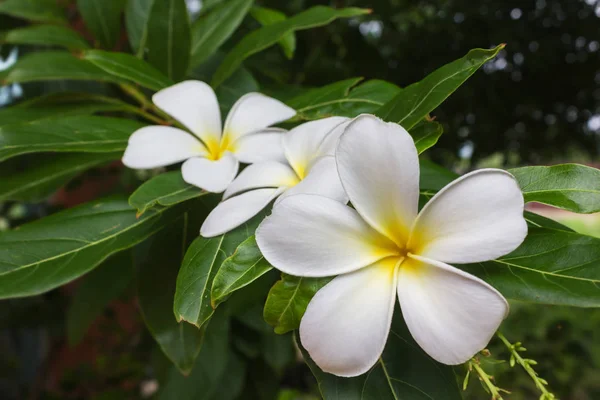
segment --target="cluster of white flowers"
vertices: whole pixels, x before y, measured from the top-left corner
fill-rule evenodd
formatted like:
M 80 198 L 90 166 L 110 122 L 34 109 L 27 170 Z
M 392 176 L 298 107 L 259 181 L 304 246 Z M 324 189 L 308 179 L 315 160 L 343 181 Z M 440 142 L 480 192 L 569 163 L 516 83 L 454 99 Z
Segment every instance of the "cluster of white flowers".
M 133 134 L 123 160 L 126 165 L 135 168 L 151 168 L 183 161 L 182 172 L 186 181 L 209 191 L 224 192 L 223 201 L 212 211 L 200 229 L 204 237 L 220 235 L 246 222 L 275 199 L 272 214 L 261 223 L 256 233 L 257 243 L 264 256 L 275 268 L 292 275 L 307 277 L 337 276 L 317 293 L 309 304 L 300 326 L 300 341 L 321 370 L 340 376 L 356 376 L 367 372 L 381 356 L 389 333 L 397 293 L 404 320 L 415 340 L 433 359 L 446 364 L 461 364 L 485 347 L 508 312 L 508 304 L 499 292 L 483 281 L 446 263 L 475 263 L 491 260 L 511 252 L 524 240 L 528 229 L 523 216 L 524 199 L 515 179 L 505 171 L 493 169 L 475 171 L 456 180 L 440 191 L 419 211 L 419 169 L 418 154 L 411 136 L 398 124 L 386 123 L 371 114 L 352 118 L 332 117 L 302 124 L 287 132 L 266 127 L 291 118 L 296 112 L 277 100 L 255 93 L 245 95 L 233 106 L 221 135 L 219 107 L 214 92 L 203 82 L 188 81 L 156 93 L 153 99 L 156 105 L 186 126 L 196 137 L 176 128 L 156 126 L 143 128 Z M 239 162 L 250 164 L 236 177 Z

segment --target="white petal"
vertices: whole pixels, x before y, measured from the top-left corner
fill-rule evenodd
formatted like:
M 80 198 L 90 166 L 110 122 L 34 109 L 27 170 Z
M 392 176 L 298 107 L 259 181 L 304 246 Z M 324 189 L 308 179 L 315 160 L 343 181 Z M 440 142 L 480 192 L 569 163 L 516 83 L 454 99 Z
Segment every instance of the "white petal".
M 398 277 L 398 295 L 403 315 L 410 332 L 415 340 L 428 355 L 442 363 L 452 365 L 464 363 L 487 345 L 508 312 L 508 304 L 500 293 L 482 280 L 444 263 L 410 255 L 399 268 Z
M 127 167 L 137 169 L 143 169 L 154 168 L 168 165 L 183 161 L 193 157 L 206 155 L 207 152 L 203 144 L 193 136 L 186 132 L 176 128 L 161 126 L 147 126 L 136 131 L 130 136 L 127 147 L 123 156 L 122 161 Z
M 410 228 L 417 214 L 419 190 L 419 171 L 418 154 L 411 136 L 399 124 L 387 123 L 371 115 L 363 115 L 356 118 L 346 129 L 339 141 L 336 153 L 339 174 L 343 185 L 353 205 L 363 218 L 374 228 L 395 241 L 398 245 L 403 247 L 408 239 Z
M 257 230 L 256 235 L 258 245 L 265 258 L 276 268 L 291 275 L 311 277 L 322 277 L 347 273 L 371 264 L 385 257 L 396 254 L 397 250 L 392 243 L 367 225 L 353 209 L 334 200 L 318 195 L 299 194 L 287 198 L 276 205 L 271 216 L 265 218 Z
M 335 160 L 333 156 L 326 156 L 318 159 L 309 171 L 308 175 L 299 183 L 284 192 L 277 200 L 276 204 L 288 196 L 299 194 L 312 194 L 324 196 L 338 201 L 344 204 L 348 203 L 348 197 L 343 188 L 340 181 Z
M 270 189 L 258 189 L 247 192 L 226 200 L 217 205 L 206 218 L 201 228 L 200 233 L 203 237 L 212 237 L 220 235 L 236 228 L 249 220 L 257 214 L 264 208 L 276 197 L 280 194 L 283 189 Z
M 524 200 L 518 184 L 512 175 L 502 170 L 489 169 L 472 172 L 452 182 L 435 195 L 421 211 L 415 223 L 409 246 L 412 253 L 449 263 L 469 263 L 491 260 L 506 254 L 517 248 L 523 241 L 527 233 L 527 226 L 523 216 Z
M 345 377 L 357 376 L 366 372 L 376 363 L 383 351 L 390 329 L 395 300 L 397 258 L 387 258 L 370 266 L 348 274 L 338 276 L 316 293 L 310 302 L 300 324 L 300 341 L 313 360 L 323 371 Z
M 246 135 L 237 140 L 233 146 L 234 152 L 240 162 L 249 164 L 264 161 L 277 161 L 285 163 L 287 162 L 284 155 L 282 138 L 286 131 L 282 129 L 270 128 Z
M 353 120 L 348 120 L 336 126 L 324 139 L 321 143 L 319 147 L 318 153 L 321 155 L 329 155 L 334 156 L 337 145 L 341 136 L 349 125 Z
M 248 190 L 260 188 L 273 188 L 294 186 L 299 181 L 295 173 L 288 165 L 273 161 L 267 161 L 250 165 L 244 169 L 228 187 L 223 196 L 224 200 L 234 195 Z
M 154 94 L 152 100 L 156 106 L 179 121 L 205 142 L 209 147 L 219 143 L 221 135 L 221 118 L 220 111 L 216 95 L 211 87 L 205 83 L 200 81 L 185 81 L 164 89 Z
M 348 118 L 342 117 L 330 117 L 314 121 L 304 123 L 292 129 L 284 136 L 283 143 L 285 154 L 288 161 L 300 177 L 304 177 L 308 171 L 313 161 L 320 156 L 319 151 L 320 146 L 325 138 L 335 127 L 348 120 Z
M 223 192 L 236 176 L 238 170 L 239 164 L 236 158 L 230 152 L 225 152 L 223 156 L 218 160 L 214 161 L 206 158 L 192 158 L 186 161 L 182 166 L 182 175 L 184 180 L 188 183 L 199 187 L 207 191 L 217 193 Z
M 226 120 L 224 130 L 225 134 L 231 142 L 235 142 L 239 138 L 244 135 L 270 126 L 286 120 L 296 115 L 296 111 L 278 100 L 259 93 L 248 93 L 238 99 L 231 109 Z

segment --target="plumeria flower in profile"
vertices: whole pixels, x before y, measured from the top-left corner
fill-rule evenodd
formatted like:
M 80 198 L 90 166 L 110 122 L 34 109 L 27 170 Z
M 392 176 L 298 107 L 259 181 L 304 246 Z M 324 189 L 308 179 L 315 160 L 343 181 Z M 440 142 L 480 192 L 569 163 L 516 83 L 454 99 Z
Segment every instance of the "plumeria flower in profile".
M 493 169 L 475 171 L 455 180 L 439 192 L 418 212 L 419 184 L 419 167 L 417 151 L 410 135 L 400 125 L 384 122 L 373 116 L 364 115 L 350 123 L 339 140 L 335 156 L 341 181 L 354 208 L 321 196 L 301 194 L 287 198 L 274 207 L 272 215 L 263 221 L 257 231 L 257 243 L 265 258 L 275 267 L 288 274 L 306 277 L 338 276 L 320 290 L 309 303 L 300 325 L 300 340 L 312 358 L 322 370 L 340 376 L 356 376 L 368 371 L 382 354 L 390 328 L 396 294 L 406 323 L 415 341 L 435 360 L 450 365 L 463 363 L 486 346 L 508 311 L 508 304 L 499 292 L 483 281 L 446 263 L 475 263 L 495 259 L 516 249 L 526 236 L 527 228 L 523 215 L 524 199 L 515 179 L 505 171 Z
M 348 198 L 340 182 L 333 154 L 336 142 L 328 138 L 330 134 L 337 134 L 337 127 L 347 123 L 348 118 L 340 117 L 331 117 L 302 124 L 283 134 L 284 161 L 270 161 L 255 163 L 244 169 L 225 191 L 222 202 L 209 214 L 202 226 L 200 232 L 203 237 L 213 237 L 229 231 L 249 220 L 276 198 L 280 201 L 289 195 L 302 193 L 319 194 L 341 202 L 346 203 Z
M 123 163 L 130 168 L 145 169 L 160 167 L 184 161 L 182 168 L 182 174 L 185 181 L 210 192 L 223 192 L 235 177 L 238 171 L 239 163 L 251 163 L 268 160 L 284 160 L 281 139 L 282 129 L 266 128 L 290 118 L 296 114 L 294 110 L 277 100 L 258 93 L 249 93 L 241 97 L 233 106 L 226 119 L 223 130 L 221 128 L 221 114 L 215 93 L 209 85 L 200 81 L 185 81 L 157 92 L 152 99 L 156 106 L 173 117 L 191 131 L 193 135 L 185 131 L 174 127 L 160 126 L 150 126 L 142 128 L 132 134 L 123 158 Z

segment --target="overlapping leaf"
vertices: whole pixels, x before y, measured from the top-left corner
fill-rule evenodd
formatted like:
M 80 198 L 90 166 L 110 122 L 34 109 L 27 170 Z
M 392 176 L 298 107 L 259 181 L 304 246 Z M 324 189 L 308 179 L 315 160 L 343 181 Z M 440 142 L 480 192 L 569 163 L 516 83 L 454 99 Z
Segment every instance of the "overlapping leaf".
M 89 44 L 75 31 L 69 28 L 57 25 L 35 25 L 12 30 L 1 36 L 1 41 L 5 43 L 25 45 L 57 46 L 75 50 L 81 50 L 89 48 Z
M 84 59 L 91 62 L 96 66 L 119 79 L 127 80 L 152 90 L 157 91 L 174 84 L 174 82 L 152 66 L 144 61 L 129 54 L 96 50 L 91 50 L 84 53 Z
M 212 283 L 211 296 L 211 303 L 214 308 L 224 301 L 234 292 L 250 284 L 271 270 L 273 268 L 263 257 L 256 243 L 256 237 L 252 236 L 240 244 L 232 255 L 224 261 L 216 274 Z
M 173 225 L 164 229 L 138 248 L 135 253 L 137 269 L 136 279 L 139 305 L 146 325 L 164 353 L 175 366 L 178 374 L 189 374 L 194 366 L 197 357 L 200 351 L 204 335 L 204 329 L 200 330 L 193 326 L 184 322 L 177 322 L 172 312 L 172 306 L 177 272 L 180 266 L 184 251 L 193 233 L 189 231 L 189 226 L 185 223 L 186 215 Z
M 192 37 L 191 42 L 191 56 L 190 67 L 193 68 L 199 65 L 205 61 L 231 36 L 241 23 L 253 3 L 253 0 L 232 0 L 227 2 L 222 3 L 206 14 L 203 15 L 193 24 L 191 32 Z
M 211 287 L 218 270 L 226 259 L 233 254 L 236 249 L 241 243 L 254 234 L 256 228 L 265 215 L 259 214 L 251 220 L 239 227 L 223 235 L 212 238 L 197 237 L 187 251 L 177 279 L 177 288 L 174 303 L 174 312 L 179 321 L 184 320 L 201 328 L 210 318 L 214 312 L 211 303 Z
M 176 81 L 181 79 L 187 71 L 190 57 L 190 50 L 191 36 L 189 18 L 185 0 L 163 0 L 153 2 L 148 19 L 146 42 L 147 49 L 146 56 L 149 62 L 168 77 Z
M 117 152 L 115 153 L 96 153 L 70 154 L 42 159 L 21 172 L 9 170 L 5 172 L 0 169 L 0 202 L 10 200 L 16 201 L 33 202 L 39 201 L 49 196 L 84 171 L 120 158 L 123 153 Z
M 78 207 L 57 213 L 45 218 L 22 226 L 17 229 L 0 234 L 0 298 L 24 297 L 42 293 L 64 284 L 80 276 L 96 267 L 110 255 L 133 246 L 175 221 L 184 212 L 186 205 L 150 211 L 138 219 L 135 212 L 128 204 L 126 199 L 110 198 L 92 202 Z
M 381 107 L 375 114 L 387 121 L 396 122 L 409 130 L 428 115 L 486 62 L 495 57 L 505 45 L 500 45 L 490 50 L 478 49 L 471 50 L 465 57 L 448 64 L 438 69 L 420 81 L 405 88 L 391 100 Z
M 0 3 L 0 14 L 7 14 L 16 17 L 38 22 L 63 24 L 67 22 L 66 13 L 58 4 L 55 0 L 5 0 Z
M 275 44 L 291 32 L 312 28 L 319 26 L 325 25 L 338 18 L 347 18 L 365 14 L 370 10 L 355 8 L 335 9 L 323 6 L 315 6 L 283 21 L 265 26 L 251 33 L 242 39 L 228 54 L 213 77 L 212 86 L 217 87 L 227 79 L 241 64 L 248 57 Z
M 62 118 L 58 117 L 23 123 L 0 126 L 0 161 L 22 154 L 38 152 L 113 152 L 125 149 L 130 135 L 144 125 L 133 120 L 116 118 L 89 116 L 73 116 Z
M 125 4 L 125 0 L 77 0 L 77 7 L 82 16 L 86 26 L 93 34 L 95 38 L 99 41 L 104 48 L 111 49 L 115 46 L 121 30 L 121 13 Z
M 194 198 L 206 195 L 208 193 L 195 186 L 189 184 L 184 181 L 180 171 L 172 171 L 155 176 L 140 186 L 129 198 L 129 204 L 138 210 L 138 214 L 141 215 L 149 209 L 155 206 L 170 206 Z
M 577 164 L 563 164 L 552 166 L 537 166 L 518 168 L 508 171 L 516 177 L 524 194 L 526 202 L 535 201 L 579 213 L 592 213 L 600 211 L 600 170 Z

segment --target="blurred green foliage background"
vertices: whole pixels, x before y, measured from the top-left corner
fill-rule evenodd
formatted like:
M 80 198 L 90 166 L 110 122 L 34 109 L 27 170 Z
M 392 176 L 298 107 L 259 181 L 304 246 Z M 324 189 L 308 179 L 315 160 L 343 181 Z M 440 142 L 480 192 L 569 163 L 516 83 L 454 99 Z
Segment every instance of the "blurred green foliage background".
M 297 50 L 293 60 L 288 60 L 277 45 L 253 57 L 245 63 L 267 93 L 276 84 L 286 84 L 291 94 L 296 86 L 317 86 L 356 76 L 388 80 L 402 86 L 419 80 L 440 66 L 464 55 L 469 49 L 507 43 L 507 47 L 433 113 L 446 131 L 436 146 L 425 154 L 432 160 L 461 173 L 473 168 L 552 164 L 560 162 L 597 163 L 600 149 L 600 1 L 596 0 L 289 0 L 265 0 L 255 2 L 291 15 L 316 4 L 368 7 L 374 11 L 367 17 L 336 22 L 326 27 L 297 33 Z M 154 379 L 164 373 L 166 364 L 135 309 L 131 287 L 106 309 L 86 335 L 82 344 L 74 349 L 65 344 L 66 314 L 75 284 L 38 297 L 0 302 L 0 399 L 53 398 L 142 398 L 153 391 Z M 536 368 L 561 400 L 600 400 L 600 310 L 576 309 L 513 303 L 511 314 L 500 329 L 510 340 L 523 342 L 529 357 L 539 362 Z M 237 328 L 246 339 L 238 344 L 251 358 L 258 350 L 271 352 L 267 359 L 256 358 L 256 368 L 247 372 L 256 386 L 243 399 L 311 399 L 316 387 L 305 366 L 295 360 L 290 335 L 273 339 L 278 347 L 265 350 L 258 333 L 271 329 L 261 325 L 260 310 L 249 309 L 239 315 Z M 491 356 L 482 361 L 500 386 L 513 392 L 507 399 L 525 400 L 539 397 L 532 382 L 522 370 L 494 360 L 508 360 L 508 351 L 496 338 L 490 345 Z M 0 204 L 0 230 L 50 213 L 56 204 Z M 0 105 L 48 91 L 65 89 L 57 83 L 1 87 Z M 578 231 L 600 237 L 600 216 L 573 216 L 564 212 L 552 212 L 551 216 Z M 110 176 L 110 170 L 95 170 L 71 183 L 65 196 L 78 196 L 81 187 Z M 241 29 L 225 44 L 226 49 L 259 24 L 248 15 Z M 0 68 L 28 49 L 2 46 Z M 467 391 L 466 399 L 488 398 L 473 376 Z M 189 11 L 193 17 L 216 0 L 188 0 Z M 0 15 L 0 30 L 8 30 L 24 22 Z M 273 379 L 273 370 L 283 389 L 258 386 Z M 458 375 L 464 376 L 464 368 L 457 368 Z

